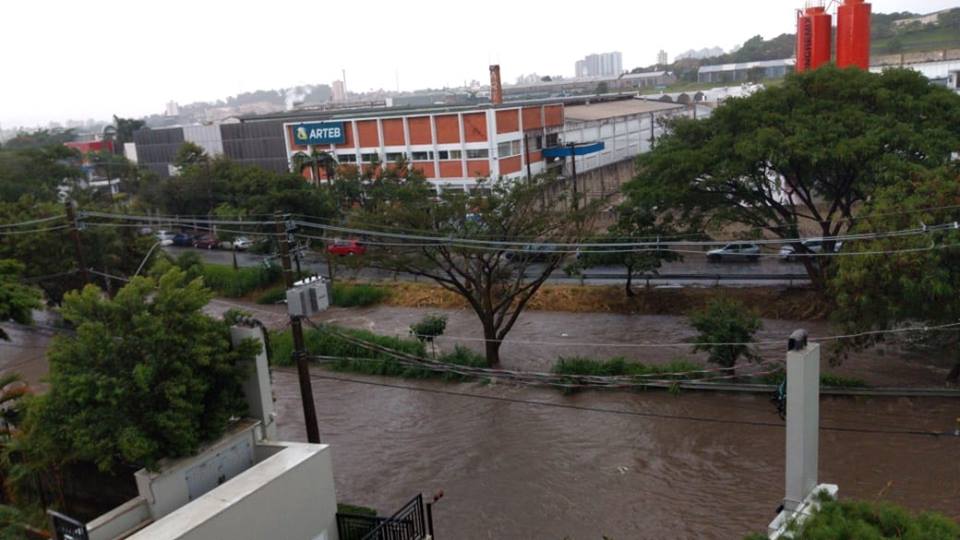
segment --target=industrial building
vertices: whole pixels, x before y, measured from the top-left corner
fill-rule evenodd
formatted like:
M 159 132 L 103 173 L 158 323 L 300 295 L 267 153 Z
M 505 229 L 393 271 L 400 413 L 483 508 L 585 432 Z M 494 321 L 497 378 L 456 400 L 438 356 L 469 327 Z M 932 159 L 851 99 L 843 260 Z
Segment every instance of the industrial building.
M 704 83 L 731 83 L 748 81 L 752 79 L 756 80 L 776 78 L 782 78 L 788 73 L 794 70 L 795 59 L 787 59 L 729 64 L 701 66 L 698 70 L 698 81 Z
M 541 150 L 574 142 L 603 141 L 604 151 L 577 163 L 580 172 L 630 158 L 649 149 L 651 137 L 659 136 L 659 118 L 680 114 L 695 115 L 688 105 L 639 99 L 631 95 L 612 95 L 521 101 L 458 106 L 438 106 L 414 108 L 382 107 L 359 109 L 286 112 L 240 118 L 237 122 L 214 126 L 143 129 L 134 135 L 139 164 L 165 177 L 177 173 L 171 162 L 182 142 L 193 141 L 213 155 L 224 155 L 235 161 L 282 173 L 293 169 L 294 157 L 300 152 L 324 151 L 333 155 L 341 167 L 368 167 L 375 163 L 391 163 L 403 157 L 440 189 L 462 189 L 474 186 L 476 179 L 485 177 L 514 179 L 536 174 L 564 165 L 543 157 Z M 312 173 L 308 166 L 301 172 L 309 180 Z

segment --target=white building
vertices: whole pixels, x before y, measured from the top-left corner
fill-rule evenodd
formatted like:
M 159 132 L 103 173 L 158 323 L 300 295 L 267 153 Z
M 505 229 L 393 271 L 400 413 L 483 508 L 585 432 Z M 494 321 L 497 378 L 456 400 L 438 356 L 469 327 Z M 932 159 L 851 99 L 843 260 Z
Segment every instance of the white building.
M 623 72 L 622 65 L 622 54 L 616 51 L 607 53 L 589 55 L 575 64 L 575 77 L 619 76 Z

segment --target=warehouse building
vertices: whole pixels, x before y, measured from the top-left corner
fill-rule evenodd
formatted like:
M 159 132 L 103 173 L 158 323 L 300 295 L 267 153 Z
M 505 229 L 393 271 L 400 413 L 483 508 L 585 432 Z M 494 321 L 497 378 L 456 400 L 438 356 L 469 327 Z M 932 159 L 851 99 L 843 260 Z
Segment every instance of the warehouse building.
M 794 58 L 788 59 L 704 66 L 700 67 L 698 73 L 698 81 L 702 83 L 721 83 L 742 82 L 750 80 L 770 79 L 781 78 L 794 71 L 796 62 Z

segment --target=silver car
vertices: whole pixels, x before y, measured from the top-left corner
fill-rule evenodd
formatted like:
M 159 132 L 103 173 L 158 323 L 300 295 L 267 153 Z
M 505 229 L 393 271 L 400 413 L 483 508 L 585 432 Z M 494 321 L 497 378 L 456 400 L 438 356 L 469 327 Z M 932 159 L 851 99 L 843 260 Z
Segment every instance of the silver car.
M 805 249 L 802 253 L 815 254 L 823 253 L 825 241 L 821 238 L 813 238 L 802 241 L 802 244 Z M 787 262 L 791 262 L 802 259 L 803 255 L 797 253 L 796 247 L 792 244 L 782 246 L 779 253 L 781 260 Z M 838 241 L 833 244 L 833 252 L 835 253 L 840 251 L 843 245 L 843 241 Z
M 710 262 L 720 262 L 740 260 L 741 261 L 757 261 L 760 257 L 760 248 L 757 244 L 749 243 L 731 243 L 721 248 L 711 250 L 707 252 L 707 260 Z

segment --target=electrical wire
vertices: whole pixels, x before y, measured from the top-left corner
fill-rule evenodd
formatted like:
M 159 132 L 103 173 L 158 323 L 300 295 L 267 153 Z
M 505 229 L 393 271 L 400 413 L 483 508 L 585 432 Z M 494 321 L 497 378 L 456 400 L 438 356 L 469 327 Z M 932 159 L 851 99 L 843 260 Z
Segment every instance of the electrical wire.
M 66 215 L 60 214 L 62 215 L 53 216 L 44 218 L 40 218 L 27 221 L 18 222 L 5 224 L 0 224 L 0 228 L 12 228 L 30 225 L 45 223 L 58 220 L 65 219 Z
M 70 225 L 62 225 L 53 227 L 43 228 L 28 230 L 18 230 L 0 231 L 0 235 L 16 235 L 35 234 L 58 231 L 63 230 L 70 228 Z
M 310 378 L 314 381 L 330 381 L 395 389 L 464 398 L 493 401 L 532 406 L 572 410 L 656 419 L 727 425 L 738 425 L 782 429 L 786 427 L 783 423 L 717 418 L 638 411 L 634 411 L 532 400 L 431 388 L 395 384 L 334 376 L 312 374 Z M 954 433 L 918 430 L 877 429 L 821 426 L 820 431 L 848 433 L 935 437 L 952 437 Z

